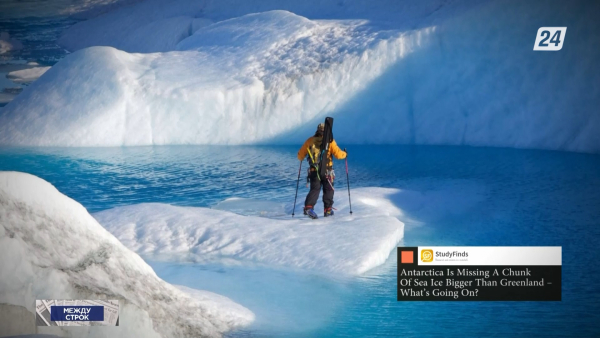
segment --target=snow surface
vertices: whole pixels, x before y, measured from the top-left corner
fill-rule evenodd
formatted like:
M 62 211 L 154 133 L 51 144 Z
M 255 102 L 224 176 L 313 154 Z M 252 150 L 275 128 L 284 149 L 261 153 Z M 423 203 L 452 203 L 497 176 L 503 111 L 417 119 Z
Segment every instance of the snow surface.
M 250 323 L 254 317 L 250 311 L 224 297 L 204 292 L 176 288 L 160 279 L 140 257 L 126 248 L 91 217 L 83 206 L 58 192 L 53 186 L 41 179 L 28 174 L 13 172 L 0 172 L 0 268 L 0 302 L 21 306 L 34 313 L 34 299 L 78 299 L 117 298 L 123 300 L 121 312 L 123 326 L 118 330 L 111 330 L 110 335 L 114 337 L 203 336 L 217 336 L 233 328 Z M 78 329 L 78 336 L 92 336 L 98 330 Z
M 52 67 L 34 67 L 32 68 L 9 72 L 6 77 L 16 83 L 30 83 L 36 80 L 41 76 L 48 70 Z
M 114 3 L 114 9 L 110 12 L 76 24 L 65 31 L 58 42 L 69 50 L 73 51 L 92 46 L 110 46 L 129 52 L 163 52 L 171 50 L 166 48 L 164 39 L 186 33 L 179 40 L 191 35 L 196 31 L 192 24 L 188 32 L 183 31 L 179 25 L 170 26 L 159 24 L 166 20 L 178 17 L 182 23 L 200 19 L 216 22 L 239 17 L 249 14 L 265 12 L 273 10 L 286 10 L 301 16 L 317 19 L 362 19 L 382 21 L 388 26 L 412 27 L 444 5 L 444 0 L 423 0 L 417 5 L 411 2 L 390 0 L 383 1 L 361 0 L 331 1 L 312 0 L 300 1 L 265 0 L 257 1 L 235 0 L 213 0 L 201 1 L 179 0 L 122 0 Z M 147 44 L 142 46 L 135 41 L 134 36 L 144 34 L 148 35 Z M 161 32 L 151 28 L 157 24 L 161 25 Z M 91 2 L 109 1 L 113 0 L 91 0 Z M 471 6 L 479 1 L 470 1 Z
M 248 216 L 255 216 L 271 218 L 286 217 L 291 214 L 291 205 L 282 202 L 280 203 L 266 200 L 243 198 L 233 197 L 220 202 L 213 206 L 211 209 L 229 211 L 238 214 Z M 302 206 L 302 196 L 300 202 Z M 300 206 L 298 210 L 302 210 Z
M 599 39 L 598 2 L 578 1 L 469 1 L 463 2 L 429 1 L 416 2 L 348 0 L 342 1 L 179 1 L 149 0 L 136 3 L 126 2 L 110 12 L 72 26 L 61 39 L 61 43 L 73 50 L 93 45 L 114 46 L 85 48 L 66 57 L 4 108 L 0 118 L 0 145 L 109 146 L 163 144 L 204 144 L 301 143 L 314 128 L 327 115 L 335 117 L 336 140 L 345 143 L 404 144 L 439 144 L 551 149 L 600 153 L 600 91 L 599 48 L 589 48 Z M 533 52 L 532 46 L 538 27 L 552 25 L 570 27 L 562 51 L 549 53 Z M 127 52 L 161 52 L 141 55 Z
M 411 187 L 402 189 L 394 188 L 364 187 L 352 189 L 352 196 L 354 216 L 367 215 L 388 216 L 395 217 L 405 224 L 405 230 L 436 222 L 442 219 L 465 213 L 486 199 L 487 193 L 485 185 L 477 182 L 465 180 L 451 180 L 431 182 L 422 182 L 418 180 L 413 182 L 404 182 Z M 281 219 L 289 219 L 292 212 L 293 202 L 284 203 L 265 200 L 234 197 L 220 202 L 213 206 L 212 209 L 227 211 L 246 216 L 252 216 Z M 343 185 L 335 196 L 335 206 L 337 216 L 346 216 L 349 212 L 348 201 L 345 188 Z M 299 190 L 299 201 L 295 211 L 301 218 L 302 205 L 306 191 Z M 322 200 L 318 200 L 314 210 L 323 210 Z
M 295 219 L 291 217 L 291 204 L 284 207 L 285 217 L 281 211 L 281 204 L 237 199 L 218 205 L 222 210 L 193 207 L 182 207 L 153 203 L 125 206 L 99 212 L 93 215 L 101 224 L 124 244 L 144 257 L 153 260 L 232 263 L 237 264 L 255 264 L 264 266 L 303 270 L 328 274 L 358 275 L 383 263 L 404 235 L 404 224 L 395 217 L 402 213 L 388 198 L 400 191 L 396 189 L 369 188 L 352 190 L 355 197 L 353 204 L 354 215 L 350 217 L 347 203 L 340 200 L 336 204 L 336 217 L 311 220 L 302 215 L 302 206 L 297 206 Z M 228 211 L 229 206 L 235 211 L 254 209 L 259 216 L 245 216 Z

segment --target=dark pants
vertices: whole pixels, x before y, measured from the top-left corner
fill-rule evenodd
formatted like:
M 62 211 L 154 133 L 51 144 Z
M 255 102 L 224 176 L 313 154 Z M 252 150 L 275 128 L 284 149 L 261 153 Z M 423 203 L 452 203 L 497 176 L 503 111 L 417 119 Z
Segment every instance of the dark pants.
M 331 178 L 331 185 L 326 177 L 321 177 L 320 181 L 316 171 L 311 168 L 309 176 L 310 186 L 310 190 L 305 200 L 305 207 L 308 206 L 314 207 L 318 199 L 322 185 L 323 189 L 323 203 L 325 209 L 332 207 L 333 203 L 334 192 L 333 185 L 333 178 Z

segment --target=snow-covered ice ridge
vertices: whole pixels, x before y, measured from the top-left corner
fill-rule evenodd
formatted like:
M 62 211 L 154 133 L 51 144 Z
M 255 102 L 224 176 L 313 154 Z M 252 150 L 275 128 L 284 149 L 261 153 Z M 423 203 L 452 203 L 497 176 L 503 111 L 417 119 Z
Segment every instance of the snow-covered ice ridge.
M 253 264 L 275 268 L 294 269 L 329 274 L 357 275 L 384 263 L 404 235 L 404 224 L 396 217 L 403 213 L 390 201 L 390 197 L 398 193 L 397 189 L 368 188 L 353 190 L 353 206 L 354 216 L 350 216 L 347 202 L 339 200 L 335 217 L 311 220 L 302 215 L 301 207 L 297 207 L 296 219 L 291 217 L 291 205 L 286 205 L 242 199 L 229 199 L 213 208 L 182 207 L 153 203 L 141 204 L 114 208 L 93 214 L 96 219 L 125 245 L 149 260 L 188 261 L 204 263 Z M 315 209 L 322 212 L 320 204 Z
M 56 65 L 6 107 L 0 117 L 0 144 L 21 145 L 103 146 L 163 144 L 210 144 L 299 143 L 326 115 L 335 116 L 336 140 L 345 143 L 442 144 L 552 149 L 598 153 L 600 149 L 600 87 L 595 84 L 600 83 L 600 48 L 591 48 L 600 37 L 600 22 L 595 19 L 600 3 L 585 1 L 474 1 L 456 2 L 433 0 L 416 2 L 402 1 L 228 1 L 149 0 L 116 2 L 112 11 L 77 24 L 66 32 L 59 42 L 75 52 Z M 538 28 L 549 24 L 569 27 L 563 50 L 551 53 L 533 52 L 532 45 Z
M 0 303 L 22 306 L 34 313 L 35 299 L 81 299 L 114 298 L 123 300 L 120 315 L 122 325 L 119 330 L 110 330 L 110 337 L 179 337 L 220 336 L 223 332 L 252 322 L 255 316 L 247 309 L 225 297 L 208 292 L 175 287 L 163 281 L 154 272 L 137 254 L 129 250 L 107 231 L 77 202 L 63 195 L 47 182 L 30 174 L 0 171 Z M 77 337 L 87 337 L 106 329 L 96 327 L 92 330 L 78 328 Z M 60 334 L 61 327 L 47 328 L 47 333 Z
M 312 21 L 285 11 L 271 11 L 227 20 L 200 29 L 193 35 L 178 43 L 175 51 L 146 54 L 132 54 L 109 47 L 91 47 L 67 56 L 18 97 L 19 101 L 6 107 L 0 118 L 0 144 L 82 146 L 109 146 L 163 144 L 240 144 L 264 142 L 317 118 L 325 111 L 339 105 L 383 72 L 385 68 L 411 51 L 430 30 L 405 36 L 397 32 L 379 32 L 365 26 L 365 21 Z

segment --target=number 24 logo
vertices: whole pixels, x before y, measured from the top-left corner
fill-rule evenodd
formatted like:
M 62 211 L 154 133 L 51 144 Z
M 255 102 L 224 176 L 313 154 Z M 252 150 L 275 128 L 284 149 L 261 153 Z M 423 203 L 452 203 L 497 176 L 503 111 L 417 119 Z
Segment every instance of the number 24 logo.
M 533 50 L 544 51 L 557 51 L 562 49 L 563 43 L 565 38 L 566 32 L 567 27 L 540 27 L 538 30 Z

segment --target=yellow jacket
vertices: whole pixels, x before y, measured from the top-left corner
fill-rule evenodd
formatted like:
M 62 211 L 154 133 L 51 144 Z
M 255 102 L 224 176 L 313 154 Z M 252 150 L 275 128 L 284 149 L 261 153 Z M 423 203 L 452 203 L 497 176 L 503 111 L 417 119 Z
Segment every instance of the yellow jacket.
M 334 139 L 329 146 L 327 154 L 327 167 L 332 167 L 333 165 L 332 156 L 335 156 L 336 159 L 345 159 L 347 155 L 344 151 L 339 148 Z M 308 155 L 308 150 L 313 144 L 316 145 L 318 144 L 320 147 L 322 137 L 316 136 L 308 138 L 298 152 L 297 158 L 301 161 Z

